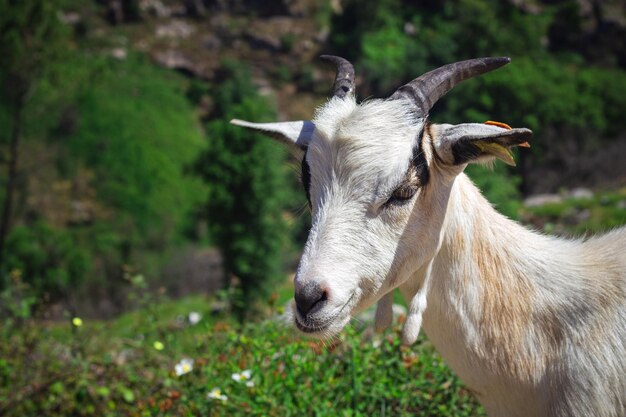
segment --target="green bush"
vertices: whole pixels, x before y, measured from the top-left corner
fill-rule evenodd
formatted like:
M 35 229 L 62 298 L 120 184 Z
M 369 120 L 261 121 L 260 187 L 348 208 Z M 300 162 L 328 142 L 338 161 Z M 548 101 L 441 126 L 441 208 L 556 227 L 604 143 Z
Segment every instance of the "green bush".
M 20 226 L 13 229 L 8 237 L 6 265 L 8 271 L 19 270 L 26 283 L 30 284 L 38 298 L 45 296 L 49 299 L 55 300 L 67 291 L 81 283 L 92 266 L 92 256 L 85 246 L 77 245 L 72 235 L 71 231 L 55 228 L 43 222 L 38 222 L 28 227 Z
M 46 184 L 50 200 L 59 199 L 63 204 L 28 207 L 28 216 L 15 218 L 5 273 L 16 267 L 23 272 L 24 280 L 52 297 L 50 301 L 81 293 L 81 286 L 86 283 L 96 297 L 98 286 L 110 295 L 118 291 L 123 265 L 132 265 L 155 274 L 163 262 L 163 254 L 185 240 L 193 213 L 206 191 L 206 186 L 189 172 L 192 163 L 205 145 L 193 107 L 186 96 L 187 84 L 179 74 L 156 67 L 143 57 L 131 54 L 124 62 L 106 57 L 71 53 L 55 78 L 42 81 L 29 102 L 24 115 L 25 144 L 43 150 L 47 156 L 45 169 L 33 170 L 33 164 L 24 164 L 19 176 L 26 183 Z M 89 207 L 87 218 L 76 221 L 71 215 L 71 203 L 76 200 Z M 54 190 L 57 184 L 71 184 L 67 196 L 57 195 Z M 20 192 L 22 201 L 27 201 L 29 189 L 25 186 Z
M 89 78 L 98 80 L 79 94 L 76 104 L 78 119 L 76 131 L 65 145 L 77 166 L 83 164 L 94 171 L 99 200 L 116 211 L 116 217 L 111 224 L 133 243 L 138 242 L 145 247 L 162 248 L 180 234 L 181 225 L 199 200 L 204 188 L 200 181 L 185 172 L 204 145 L 200 130 L 195 120 L 192 107 L 185 97 L 185 85 L 174 73 L 154 67 L 143 58 L 133 56 L 127 63 L 104 58 L 93 65 Z
M 206 215 L 213 241 L 222 251 L 226 272 L 237 277 L 241 284 L 242 298 L 234 304 L 240 315 L 251 310 L 251 302 L 267 295 L 274 283 L 285 278 L 282 270 L 285 249 L 288 248 L 286 223 L 282 215 L 291 203 L 293 191 L 287 178 L 288 170 L 285 163 L 285 153 L 281 146 L 262 136 L 229 124 L 229 119 L 236 118 L 257 121 L 268 121 L 276 118 L 271 104 L 257 94 L 250 82 L 250 74 L 237 63 L 226 63 L 224 70 L 225 80 L 212 91 L 217 106 L 213 118 L 206 126 L 208 141 L 207 149 L 196 162 L 196 171 L 209 185 Z

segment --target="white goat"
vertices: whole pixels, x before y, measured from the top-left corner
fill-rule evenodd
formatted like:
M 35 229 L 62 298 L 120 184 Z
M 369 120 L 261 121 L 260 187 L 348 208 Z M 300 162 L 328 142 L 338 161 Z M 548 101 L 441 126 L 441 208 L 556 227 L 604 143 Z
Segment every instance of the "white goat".
M 355 314 L 379 300 L 378 327 L 389 322 L 390 292 L 398 287 L 411 305 L 403 332 L 404 343 L 414 343 L 422 322 L 429 339 L 492 416 L 626 416 L 626 228 L 586 240 L 562 240 L 533 232 L 497 213 L 463 172 L 468 163 L 498 158 L 512 165 L 511 146 L 525 146 L 532 133 L 527 129 L 511 129 L 503 124 L 432 125 L 427 114 L 434 103 L 457 83 L 510 62 L 509 58 L 482 58 L 451 64 L 429 72 L 397 90 L 389 99 L 356 103 L 353 92 L 354 72 L 351 64 L 340 57 L 326 57 L 338 66 L 333 98 L 317 111 L 314 121 L 256 124 L 234 119 L 233 123 L 271 135 L 303 153 L 302 176 L 314 219 L 295 279 L 295 324 L 301 331 L 325 337 L 337 334 Z

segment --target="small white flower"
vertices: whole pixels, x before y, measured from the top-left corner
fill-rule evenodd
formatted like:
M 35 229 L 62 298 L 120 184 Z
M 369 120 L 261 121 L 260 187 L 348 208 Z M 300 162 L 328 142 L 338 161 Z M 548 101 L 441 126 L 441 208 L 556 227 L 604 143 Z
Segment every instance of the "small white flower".
M 201 320 L 202 316 L 200 313 L 196 312 L 190 312 L 188 316 L 188 320 L 191 325 L 195 325 L 196 324 Z
M 222 394 L 220 389 L 218 388 L 214 388 L 207 394 L 207 398 L 213 400 L 219 400 L 223 402 L 223 403 L 227 401 L 228 399 L 227 395 Z
M 247 381 L 246 384 L 247 387 L 251 388 L 255 386 L 254 382 L 251 380 L 249 381 Z
M 241 382 L 248 380 L 251 378 L 251 371 L 249 370 L 245 370 L 240 373 L 234 373 L 230 376 L 234 381 Z
M 180 376 L 188 373 L 192 371 L 194 362 L 194 360 L 189 358 L 183 358 L 179 363 L 175 365 L 175 372 L 177 376 Z

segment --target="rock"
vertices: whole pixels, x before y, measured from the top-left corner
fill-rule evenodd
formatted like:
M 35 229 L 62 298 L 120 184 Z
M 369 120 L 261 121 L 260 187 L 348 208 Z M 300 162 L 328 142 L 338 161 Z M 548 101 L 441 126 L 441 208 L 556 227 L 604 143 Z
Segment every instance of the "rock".
M 158 51 L 152 54 L 154 60 L 159 64 L 168 68 L 182 70 L 191 74 L 197 74 L 200 72 L 195 63 L 180 51 L 172 49 L 162 51 Z
M 185 0 L 184 4 L 188 15 L 194 17 L 205 17 L 207 14 L 207 10 L 202 0 Z
M 592 191 L 586 188 L 580 187 L 578 188 L 574 188 L 574 189 L 570 191 L 569 196 L 570 198 L 579 199 L 588 199 L 593 198 L 594 195 Z
M 123 60 L 127 58 L 127 53 L 126 49 L 122 48 L 115 48 L 111 50 L 111 56 L 119 60 Z
M 154 16 L 161 18 L 166 18 L 172 16 L 172 11 L 169 7 L 164 5 L 160 0 L 142 0 L 139 5 L 139 7 L 142 12 L 146 12 L 151 14 Z
M 82 20 L 80 14 L 79 14 L 75 12 L 58 12 L 58 17 L 61 22 L 65 24 L 72 25 L 76 25 Z
M 538 14 L 542 12 L 543 8 L 542 6 L 538 4 L 534 1 L 522 0 L 509 0 L 511 4 L 517 7 L 521 10 L 527 13 L 532 14 Z
M 409 36 L 413 36 L 416 35 L 417 31 L 416 27 L 415 26 L 412 22 L 405 22 L 404 27 L 404 33 Z
M 541 206 L 547 204 L 557 204 L 562 202 L 563 198 L 556 194 L 537 194 L 529 197 L 524 200 L 524 205 L 527 207 L 534 207 Z
M 221 48 L 222 44 L 222 40 L 217 36 L 214 34 L 207 34 L 202 40 L 202 45 L 206 48 L 212 50 Z
M 224 313 L 228 311 L 229 307 L 228 303 L 224 301 L 218 300 L 214 300 L 211 304 L 210 311 L 212 315 L 219 315 Z
M 68 223 L 72 225 L 89 224 L 93 222 L 94 218 L 94 214 L 92 204 L 88 201 L 74 200 L 70 202 L 70 217 Z
M 278 37 L 263 33 L 252 31 L 247 31 L 244 36 L 249 43 L 252 48 L 257 49 L 266 49 L 272 52 L 280 52 L 282 49 L 282 42 Z
M 220 252 L 217 250 L 209 248 L 204 249 L 186 248 L 175 251 L 171 256 L 165 268 L 159 283 L 166 287 L 168 295 L 179 297 L 191 294 L 209 294 L 218 291 L 222 288 L 224 275 L 223 262 Z M 217 312 L 222 311 L 225 307 L 224 303 L 216 300 L 211 306 L 211 312 Z
M 156 38 L 162 38 L 185 39 L 192 35 L 195 31 L 195 27 L 192 25 L 182 20 L 179 19 L 170 21 L 166 24 L 161 25 L 156 27 Z
M 123 23 L 124 18 L 123 8 L 120 0 L 115 0 L 108 3 L 106 13 L 107 20 L 113 25 L 117 25 Z

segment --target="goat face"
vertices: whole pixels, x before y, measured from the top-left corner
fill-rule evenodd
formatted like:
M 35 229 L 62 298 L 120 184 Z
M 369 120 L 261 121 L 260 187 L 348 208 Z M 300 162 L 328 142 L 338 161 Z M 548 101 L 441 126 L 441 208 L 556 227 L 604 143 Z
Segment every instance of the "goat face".
M 302 153 L 302 179 L 312 211 L 312 226 L 295 278 L 295 324 L 301 331 L 327 337 L 339 332 L 355 313 L 370 305 L 428 265 L 438 249 L 449 193 L 454 179 L 470 161 L 495 156 L 507 161 L 508 147 L 525 142 L 530 131 L 483 124 L 447 125 L 430 125 L 426 119 L 431 105 L 457 82 L 505 64 L 509 59 L 489 58 L 452 64 L 431 72 L 402 87 L 387 100 L 372 100 L 358 105 L 352 93 L 354 72 L 348 61 L 333 57 L 338 66 L 334 97 L 317 112 L 314 121 L 258 124 L 237 121 L 233 123 L 266 133 L 292 145 Z
M 295 318 L 297 327 L 306 332 L 314 332 L 326 335 L 340 330 L 355 312 L 370 305 L 383 294 L 399 285 L 434 255 L 438 242 L 438 235 L 445 210 L 432 210 L 439 204 L 436 193 L 429 193 L 430 174 L 427 156 L 423 148 L 423 122 L 416 118 L 402 101 L 388 101 L 374 100 L 359 106 L 351 99 L 333 99 L 317 113 L 314 122 L 316 127 L 302 161 L 304 185 L 311 205 L 313 222 L 306 246 L 295 278 L 296 298 Z

